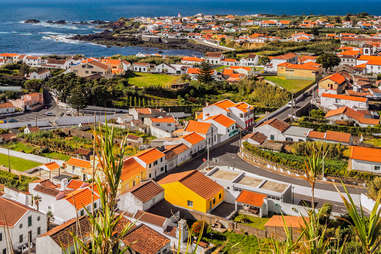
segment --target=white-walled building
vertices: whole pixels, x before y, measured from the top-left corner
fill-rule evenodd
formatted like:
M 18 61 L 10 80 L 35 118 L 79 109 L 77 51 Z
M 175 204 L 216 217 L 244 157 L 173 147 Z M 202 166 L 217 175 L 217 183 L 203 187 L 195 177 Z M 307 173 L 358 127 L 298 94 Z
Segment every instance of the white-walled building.
M 207 146 L 212 147 L 218 144 L 218 134 L 217 127 L 216 127 L 211 123 L 202 122 L 198 121 L 190 120 L 184 130 L 189 133 L 195 132 L 207 140 L 206 141 Z
M 352 146 L 350 149 L 350 153 L 348 165 L 350 170 L 356 170 L 369 172 L 374 173 L 380 173 L 381 171 L 381 149 L 377 148 L 373 148 L 356 146 Z
M 236 135 L 240 132 L 239 131 L 234 120 L 222 114 L 212 116 L 202 121 L 205 122 L 211 123 L 217 128 L 218 138 L 218 143 L 223 142 Z
M 181 142 L 182 142 L 189 147 L 190 147 L 191 152 L 191 156 L 196 155 L 201 152 L 206 148 L 206 139 L 195 132 L 191 132 L 191 133 L 185 135 L 179 138 Z
M 132 157 L 147 170 L 147 177 L 150 179 L 154 179 L 160 175 L 165 173 L 168 170 L 167 167 L 164 153 L 155 148 L 151 148 L 140 152 Z
M 358 97 L 346 95 L 338 94 L 333 94 L 323 93 L 320 98 L 320 102 L 322 107 L 325 109 L 332 110 L 337 109 L 341 107 L 345 107 L 345 106 L 353 109 L 364 110 L 368 110 L 369 105 L 368 104 L 368 99 L 363 97 Z
M 0 253 L 8 254 L 9 253 L 14 253 L 13 250 L 17 251 L 26 250 L 30 243 L 34 243 L 37 237 L 47 231 L 47 216 L 40 212 L 23 204 L 19 203 L 15 201 L 0 197 L 0 208 L 1 212 L 0 221 Z

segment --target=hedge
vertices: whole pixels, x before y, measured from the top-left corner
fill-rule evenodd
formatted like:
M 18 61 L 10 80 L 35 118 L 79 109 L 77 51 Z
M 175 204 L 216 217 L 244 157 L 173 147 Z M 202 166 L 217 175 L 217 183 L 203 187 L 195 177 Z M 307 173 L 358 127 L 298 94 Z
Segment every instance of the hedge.
M 6 171 L 0 170 L 0 184 L 3 184 L 8 187 L 18 189 L 16 190 L 23 191 L 28 191 L 28 187 L 29 183 L 33 181 L 36 178 L 33 178 L 21 175 L 20 176 Z

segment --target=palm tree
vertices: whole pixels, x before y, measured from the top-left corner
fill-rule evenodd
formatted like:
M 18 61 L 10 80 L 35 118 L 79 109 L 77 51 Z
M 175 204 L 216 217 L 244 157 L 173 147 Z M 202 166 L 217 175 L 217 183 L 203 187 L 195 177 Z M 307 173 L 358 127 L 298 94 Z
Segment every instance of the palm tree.
M 305 169 L 304 167 L 305 173 L 305 178 L 311 186 L 311 201 L 312 209 L 315 209 L 315 196 L 314 198 L 315 192 L 315 186 L 318 176 L 321 174 L 322 170 L 322 160 L 319 154 L 316 150 L 312 150 L 312 154 L 305 160 Z
M 41 202 L 42 198 L 40 196 L 36 195 L 34 196 L 33 197 L 33 201 L 36 206 L 37 211 L 39 211 L 39 203 Z
M 47 214 L 47 230 L 49 230 L 50 224 L 52 221 L 53 217 L 54 217 L 52 212 L 50 211 L 48 211 Z
M 348 214 L 352 221 L 346 221 L 352 225 L 353 231 L 359 240 L 363 249 L 364 253 L 370 254 L 375 253 L 379 253 L 380 249 L 381 239 L 381 219 L 380 217 L 381 209 L 379 209 L 380 201 L 381 196 L 378 197 L 372 210 L 370 213 L 369 217 L 365 215 L 362 207 L 360 203 L 360 209 L 357 208 L 354 202 L 345 185 L 342 184 L 347 197 L 345 197 L 339 190 L 335 184 L 335 186 L 341 197 L 347 210 Z

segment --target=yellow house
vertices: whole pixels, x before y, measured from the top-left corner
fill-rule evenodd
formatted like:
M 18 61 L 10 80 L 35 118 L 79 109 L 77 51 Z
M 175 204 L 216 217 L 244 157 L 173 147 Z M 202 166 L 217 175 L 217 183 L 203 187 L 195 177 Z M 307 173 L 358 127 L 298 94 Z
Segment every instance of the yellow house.
M 319 96 L 323 93 L 330 93 L 339 94 L 344 93 L 344 91 L 346 87 L 346 79 L 342 74 L 338 73 L 334 73 L 321 79 L 318 84 L 319 90 Z
M 141 165 L 133 158 L 130 158 L 124 161 L 121 176 L 120 193 L 123 193 L 127 191 L 140 183 L 141 181 L 146 179 L 146 169 Z
M 176 206 L 201 212 L 208 212 L 218 206 L 224 200 L 224 188 L 195 169 L 187 172 L 178 173 L 169 175 L 158 182 L 164 189 L 164 196 L 166 201 Z
M 321 73 L 321 69 L 319 64 L 313 62 L 309 62 L 302 64 L 293 64 L 286 62 L 285 63 L 279 64 L 278 63 L 277 70 L 277 75 L 280 76 L 285 77 L 289 79 L 299 79 L 312 80 L 316 80 L 320 74 Z

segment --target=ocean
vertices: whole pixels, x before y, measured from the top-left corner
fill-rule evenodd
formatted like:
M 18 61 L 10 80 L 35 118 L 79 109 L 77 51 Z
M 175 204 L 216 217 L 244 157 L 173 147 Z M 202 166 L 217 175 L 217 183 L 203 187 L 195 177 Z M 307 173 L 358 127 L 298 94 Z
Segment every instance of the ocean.
M 381 0 L 364 0 L 360 1 L 352 0 L 293 0 L 289 1 L 285 0 L 138 0 L 13 0 L 0 0 L 0 52 L 11 52 L 31 54 L 83 54 L 87 56 L 108 56 L 117 54 L 130 55 L 140 53 L 157 53 L 159 49 L 138 47 L 113 47 L 109 48 L 88 43 L 68 40 L 67 37 L 74 34 L 86 34 L 98 31 L 95 27 L 83 25 L 53 25 L 45 22 L 49 20 L 85 21 L 94 20 L 115 20 L 121 17 L 152 16 L 165 16 L 181 14 L 185 16 L 201 13 L 210 14 L 240 14 L 238 15 L 261 13 L 299 15 L 317 14 L 336 15 L 344 15 L 348 13 L 354 13 L 367 12 L 374 15 L 381 15 Z M 165 55 L 199 55 L 200 53 L 190 50 L 162 50 Z M 23 24 L 25 19 L 38 19 L 43 21 L 39 24 Z

